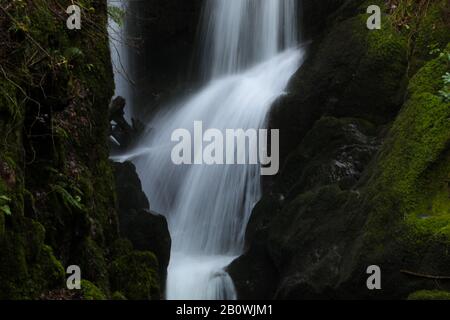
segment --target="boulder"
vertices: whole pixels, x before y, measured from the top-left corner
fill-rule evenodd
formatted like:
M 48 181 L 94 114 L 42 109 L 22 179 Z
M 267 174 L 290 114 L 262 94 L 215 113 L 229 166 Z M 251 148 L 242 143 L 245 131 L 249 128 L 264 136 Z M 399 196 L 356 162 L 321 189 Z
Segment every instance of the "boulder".
M 158 260 L 159 275 L 164 288 L 165 281 L 167 274 L 167 268 L 170 260 L 171 240 L 166 219 L 163 216 L 150 211 L 148 199 L 142 190 L 142 186 L 138 176 L 134 165 L 130 162 L 123 163 L 114 163 L 118 198 L 119 216 L 119 227 L 121 235 L 131 241 L 132 245 L 135 250 L 153 252 Z

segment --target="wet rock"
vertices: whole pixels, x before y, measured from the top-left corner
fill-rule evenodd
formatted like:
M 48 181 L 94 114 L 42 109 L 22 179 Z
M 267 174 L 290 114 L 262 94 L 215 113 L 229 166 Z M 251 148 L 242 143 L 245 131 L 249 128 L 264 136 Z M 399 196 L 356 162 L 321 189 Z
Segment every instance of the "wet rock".
M 129 162 L 123 163 L 114 163 L 117 189 L 119 212 L 119 227 L 121 235 L 130 240 L 135 250 L 153 252 L 157 257 L 159 264 L 159 270 L 160 278 L 163 284 L 165 283 L 170 256 L 171 244 L 171 240 L 166 219 L 162 216 L 150 211 L 148 199 L 142 190 L 142 186 L 133 164 Z
M 127 26 L 128 35 L 130 39 L 135 39 L 133 49 L 129 54 L 130 68 L 129 73 L 134 83 L 133 110 L 136 116 L 148 116 L 169 96 L 178 91 L 180 86 L 191 86 L 197 77 L 192 71 L 197 69 L 191 66 L 197 43 L 196 39 L 202 6 L 205 0 L 150 0 L 146 1 L 131 1 L 128 10 L 129 20 Z
M 134 251 L 115 260 L 110 267 L 111 281 L 112 290 L 119 290 L 128 300 L 158 300 L 161 298 L 161 294 L 159 282 L 159 277 L 156 270 L 158 270 L 158 261 L 154 254 L 149 252 L 142 252 Z
M 146 195 L 143 193 L 141 182 L 136 172 L 135 166 L 130 162 L 125 162 L 123 163 L 114 163 L 116 187 L 117 192 L 119 211 L 122 212 L 127 212 L 131 210 L 137 211 L 149 209 L 150 205 Z
M 158 259 L 161 279 L 165 279 L 167 274 L 167 269 L 170 258 L 171 240 L 166 219 L 162 216 L 146 210 L 137 211 L 131 210 L 126 213 L 119 215 L 119 224 L 121 234 L 132 242 L 134 249 L 141 251 L 149 251 L 154 253 Z
M 365 120 L 325 117 L 316 122 L 313 128 L 305 137 L 296 150 L 289 155 L 282 172 L 278 179 L 278 184 L 288 198 L 324 185 L 338 184 L 343 189 L 350 189 L 355 186 L 360 179 L 367 165 L 379 148 L 381 142 L 377 137 L 377 129 L 371 124 Z
M 111 103 L 109 110 L 109 119 L 111 124 L 110 133 L 110 146 L 113 152 L 125 151 L 131 147 L 139 140 L 139 138 L 145 130 L 145 125 L 140 121 L 135 119 L 131 119 L 132 123 L 131 125 L 126 121 L 124 116 L 125 112 L 126 102 L 124 98 L 118 95 Z
M 273 107 L 270 118 L 270 127 L 280 129 L 280 145 L 281 161 L 285 160 L 288 154 L 297 147 L 304 137 L 312 128 L 317 120 L 324 116 L 360 118 L 376 124 L 385 124 L 393 119 L 403 103 L 403 95 L 405 88 L 405 75 L 407 68 L 407 50 L 405 41 L 388 22 L 379 32 L 369 33 L 365 24 L 366 6 L 357 7 L 358 1 L 352 1 L 350 5 L 341 8 L 338 15 L 330 20 L 328 29 L 307 46 L 308 56 L 300 69 L 294 76 L 289 85 L 288 94 L 280 98 Z

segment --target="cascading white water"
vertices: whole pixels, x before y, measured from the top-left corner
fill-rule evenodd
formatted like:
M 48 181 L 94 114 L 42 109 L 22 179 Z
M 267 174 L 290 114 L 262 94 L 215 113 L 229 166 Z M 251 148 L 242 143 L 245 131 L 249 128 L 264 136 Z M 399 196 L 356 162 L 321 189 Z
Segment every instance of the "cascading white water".
M 173 130 L 181 128 L 193 131 L 194 121 L 202 121 L 204 129 L 257 129 L 265 127 L 267 114 L 274 100 L 283 94 L 289 80 L 301 64 L 302 51 L 296 48 L 297 36 L 296 0 L 207 0 L 204 12 L 202 40 L 204 44 L 202 70 L 208 81 L 203 89 L 177 106 L 163 110 L 148 124 L 151 129 L 142 140 L 137 148 L 124 158 L 133 158 L 153 210 L 166 214 L 172 238 L 172 250 L 166 289 L 168 299 L 236 299 L 232 281 L 224 269 L 233 259 L 242 253 L 245 229 L 252 209 L 261 196 L 259 165 L 189 165 L 175 166 L 171 160 L 171 153 L 174 143 L 170 141 Z

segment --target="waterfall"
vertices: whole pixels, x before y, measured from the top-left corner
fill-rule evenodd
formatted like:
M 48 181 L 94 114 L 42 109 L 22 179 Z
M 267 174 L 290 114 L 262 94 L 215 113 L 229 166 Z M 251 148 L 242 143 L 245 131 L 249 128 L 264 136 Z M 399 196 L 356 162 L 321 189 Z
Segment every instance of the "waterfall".
M 166 289 L 168 299 L 235 299 L 236 295 L 232 281 L 224 269 L 229 263 L 242 253 L 246 226 L 253 207 L 261 196 L 261 181 L 259 165 L 175 165 L 171 160 L 171 152 L 174 145 L 170 138 L 175 129 L 183 128 L 193 132 L 194 121 L 202 121 L 204 128 L 213 128 L 223 131 L 227 129 L 257 129 L 265 127 L 267 115 L 273 102 L 284 92 L 289 80 L 301 64 L 303 53 L 297 46 L 297 33 L 296 0 L 207 0 L 203 11 L 202 26 L 202 63 L 201 70 L 206 82 L 203 88 L 177 105 L 162 110 L 147 124 L 150 129 L 137 146 L 127 157 L 135 163 L 153 210 L 167 215 L 172 241 L 172 249 Z

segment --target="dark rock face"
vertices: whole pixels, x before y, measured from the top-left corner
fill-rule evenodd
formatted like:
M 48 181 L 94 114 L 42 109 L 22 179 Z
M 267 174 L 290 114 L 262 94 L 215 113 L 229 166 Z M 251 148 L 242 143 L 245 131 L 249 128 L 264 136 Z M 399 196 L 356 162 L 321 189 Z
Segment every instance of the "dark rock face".
M 313 39 L 317 37 L 323 30 L 327 23 L 329 16 L 345 3 L 349 2 L 345 0 L 323 0 L 319 1 L 311 0 L 303 0 L 299 3 L 301 4 L 299 8 L 303 23 L 302 30 L 304 39 Z M 354 3 L 361 2 L 363 1 L 353 0 Z
M 126 106 L 126 100 L 122 97 L 118 95 L 111 103 L 109 110 L 109 119 L 111 123 L 110 134 L 110 141 L 111 153 L 119 152 L 125 152 L 133 146 L 139 139 L 142 134 L 145 130 L 145 125 L 140 121 L 133 118 L 131 126 L 126 120 L 124 116 L 125 114 L 124 110 Z
M 280 129 L 281 153 L 282 158 L 299 144 L 301 140 L 319 118 L 324 115 L 361 118 L 380 124 L 390 121 L 395 115 L 402 103 L 401 96 L 405 86 L 403 81 L 407 67 L 406 54 L 406 44 L 402 38 L 392 33 L 388 26 L 383 31 L 376 34 L 367 32 L 362 16 L 351 16 L 343 21 L 334 23 L 327 33 L 313 42 L 308 49 L 308 57 L 300 70 L 294 76 L 290 83 L 289 94 L 281 98 L 273 108 L 270 127 Z M 366 11 L 361 10 L 355 10 L 359 15 Z M 386 93 L 382 95 L 376 93 L 381 91 Z
M 135 84 L 134 95 L 132 102 L 136 116 L 150 113 L 164 100 L 179 88 L 179 85 L 195 79 L 195 75 L 190 75 L 190 68 L 195 49 L 197 29 L 200 17 L 203 0 L 148 0 L 146 1 L 130 1 L 127 27 L 129 38 L 135 42 L 135 48 L 131 50 L 131 54 L 129 58 L 131 67 L 131 76 Z
M 142 186 L 133 164 L 129 162 L 123 163 L 115 163 L 115 173 L 118 197 L 119 215 L 119 227 L 121 235 L 130 240 L 135 250 L 153 252 L 158 258 L 160 278 L 163 285 L 165 282 L 170 256 L 171 240 L 166 219 L 162 216 L 151 212 L 149 209 L 149 203 L 147 198 L 142 190 Z
M 344 247 L 355 239 L 355 234 L 347 231 L 353 223 L 352 212 L 345 205 L 358 197 L 357 191 L 353 189 L 362 176 L 362 172 L 379 148 L 372 124 L 356 119 L 339 119 L 326 117 L 318 121 L 295 151 L 289 156 L 276 184 L 272 195 L 267 195 L 256 205 L 246 231 L 246 241 L 249 245 L 249 250 L 245 255 L 232 263 L 229 270 L 239 292 L 239 298 L 246 299 L 276 297 L 282 299 L 333 298 L 326 287 L 338 281 L 341 271 L 337 266 L 342 263 Z M 270 272 L 272 276 L 258 277 Z
M 346 118 L 323 117 L 315 123 L 314 127 L 309 131 L 295 151 L 291 152 L 285 163 L 283 171 L 278 178 L 278 185 L 283 186 L 283 191 L 288 198 L 324 185 L 338 184 L 343 190 L 351 189 L 359 180 L 365 168 L 377 150 L 380 143 L 376 137 L 377 133 L 375 126 L 365 120 Z
M 409 32 L 398 32 L 387 9 L 382 30 L 369 33 L 365 27 L 366 9 L 369 4 L 385 5 L 383 1 L 368 2 L 346 1 L 326 22 L 327 29 L 324 33 L 309 31 L 315 38 L 309 49 L 309 57 L 290 83 L 289 93 L 275 104 L 271 118 L 271 127 L 280 129 L 282 168 L 277 178 L 265 181 L 264 196 L 254 209 L 246 233 L 246 252 L 228 267 L 241 299 L 348 299 L 407 298 L 412 292 L 420 290 L 417 296 L 427 296 L 438 290 L 450 290 L 449 283 L 425 276 L 448 275 L 450 239 L 448 232 L 450 191 L 448 187 L 450 129 L 446 120 L 450 115 L 448 105 L 438 94 L 443 82 L 436 80 L 449 66 L 443 57 L 429 55 L 427 63 L 423 62 L 422 48 L 418 37 L 415 47 L 421 58 L 407 57 Z M 449 26 L 444 18 L 450 7 L 447 1 L 435 1 L 426 15 L 422 14 L 420 22 L 435 21 L 434 26 L 415 21 L 413 33 L 438 35 Z M 379 265 L 382 271 L 382 290 L 368 291 L 366 268 L 371 265 Z M 441 50 L 449 50 L 450 35 L 439 41 Z M 307 10 L 320 7 L 323 2 L 306 2 Z M 333 7 L 338 1 L 324 1 L 323 11 Z
M 115 171 L 115 178 L 117 187 L 118 207 L 121 212 L 125 212 L 129 210 L 137 211 L 149 209 L 150 204 L 145 194 L 142 190 L 141 182 L 136 172 L 135 166 L 130 162 L 123 163 L 114 163 Z

